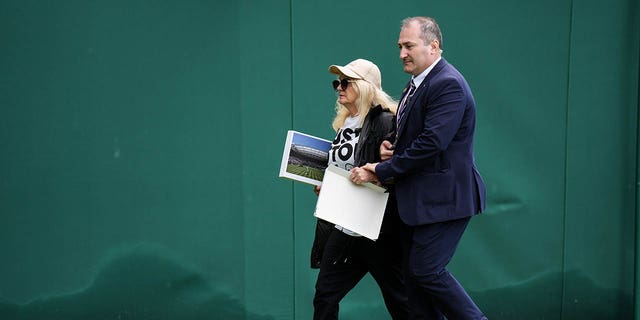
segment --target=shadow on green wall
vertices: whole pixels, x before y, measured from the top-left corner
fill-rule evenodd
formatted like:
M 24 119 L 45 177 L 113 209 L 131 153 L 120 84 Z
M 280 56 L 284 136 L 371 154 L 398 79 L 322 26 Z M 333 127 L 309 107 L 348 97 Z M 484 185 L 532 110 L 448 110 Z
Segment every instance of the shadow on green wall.
M 83 319 L 178 319 L 185 320 L 208 319 L 230 319 L 265 320 L 274 318 L 249 313 L 238 300 L 223 292 L 198 273 L 184 266 L 175 259 L 156 253 L 133 251 L 110 259 L 97 274 L 92 284 L 83 292 L 37 300 L 24 305 L 0 301 L 0 318 L 9 320 L 52 319 L 78 320 Z M 633 315 L 632 297 L 618 289 L 610 289 L 599 286 L 582 272 L 571 271 L 566 273 L 548 273 L 516 285 L 483 291 L 469 292 L 490 319 L 561 319 L 593 319 L 631 319 Z M 389 315 L 381 304 L 373 305 L 349 306 L 340 312 L 343 319 L 380 319 Z M 559 293 L 556 289 L 564 276 L 566 283 L 577 284 L 573 290 L 567 290 L 565 307 L 561 310 Z
M 470 291 L 469 293 L 488 318 L 494 320 L 511 320 L 572 319 L 589 320 L 618 319 L 633 319 L 633 307 L 631 294 L 624 294 L 622 290 L 605 288 L 598 285 L 581 271 L 573 270 L 565 273 L 557 272 L 550 272 L 510 286 L 483 291 Z M 349 320 L 358 320 L 362 319 L 375 320 L 389 319 L 388 312 L 380 300 L 367 303 L 345 305 L 340 311 L 340 319 Z M 565 298 L 566 303 L 563 310 L 561 304 L 562 298 L 560 289 L 564 277 L 565 283 L 572 283 L 572 289 L 568 289 Z
M 83 292 L 37 300 L 24 305 L 19 305 L 0 301 L 0 318 L 8 320 L 19 319 L 123 319 L 184 319 L 188 320 L 205 319 L 230 319 L 265 320 L 274 318 L 248 313 L 239 301 L 217 289 L 201 275 L 183 266 L 174 259 L 165 257 L 154 253 L 132 252 L 109 260 L 97 274 L 92 284 Z
M 583 320 L 622 319 L 633 319 L 633 310 L 632 297 L 619 289 L 610 289 L 599 286 L 581 271 L 574 270 L 563 273 L 559 272 L 544 274 L 522 283 L 516 285 L 484 291 L 469 292 L 476 302 L 490 319 L 515 319 L 519 320 L 548 319 L 579 319 Z M 563 278 L 565 283 L 571 283 L 573 287 L 566 292 L 564 310 L 560 306 L 563 297 L 560 297 L 559 284 L 563 283 Z

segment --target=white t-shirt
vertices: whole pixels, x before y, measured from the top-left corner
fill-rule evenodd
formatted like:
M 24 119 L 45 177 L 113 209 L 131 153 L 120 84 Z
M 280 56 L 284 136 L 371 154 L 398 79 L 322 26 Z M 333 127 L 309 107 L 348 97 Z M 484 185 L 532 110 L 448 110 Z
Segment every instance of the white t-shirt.
M 359 127 L 359 118 L 357 117 L 347 117 L 343 126 L 339 129 L 335 138 L 332 143 L 332 147 L 329 153 L 329 165 L 334 165 L 339 167 L 348 171 L 352 169 L 355 165 L 355 151 L 360 135 L 361 127 Z M 346 234 L 353 236 L 362 236 L 350 230 L 337 225 L 335 227 Z
M 348 171 L 354 167 L 355 161 L 354 157 L 356 145 L 358 144 L 361 128 L 359 126 L 359 117 L 347 117 L 343 126 L 339 129 L 335 138 L 332 143 L 331 149 L 329 153 L 329 165 L 334 165 L 339 167 Z

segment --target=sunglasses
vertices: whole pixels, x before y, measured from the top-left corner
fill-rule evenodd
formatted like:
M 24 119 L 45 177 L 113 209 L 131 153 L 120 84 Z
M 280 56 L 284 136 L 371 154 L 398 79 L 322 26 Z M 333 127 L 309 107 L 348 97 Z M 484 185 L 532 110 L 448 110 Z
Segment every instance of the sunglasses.
M 332 83 L 333 89 L 336 91 L 339 85 L 342 89 L 342 90 L 346 90 L 347 87 L 350 82 L 355 82 L 355 80 L 347 79 L 343 79 L 339 80 L 334 80 Z

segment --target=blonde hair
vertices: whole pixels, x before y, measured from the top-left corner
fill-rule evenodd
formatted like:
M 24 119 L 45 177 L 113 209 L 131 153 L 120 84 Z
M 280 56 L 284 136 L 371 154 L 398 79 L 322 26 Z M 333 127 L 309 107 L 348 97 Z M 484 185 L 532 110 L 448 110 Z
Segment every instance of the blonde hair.
M 380 105 L 384 108 L 389 109 L 394 115 L 396 113 L 398 102 L 381 89 L 370 83 L 365 80 L 357 79 L 349 79 L 353 81 L 348 84 L 352 86 L 357 95 L 355 104 L 358 111 L 359 125 L 362 125 L 370 109 L 375 106 Z M 332 127 L 336 131 L 341 128 L 350 113 L 346 106 L 342 105 L 338 101 L 337 99 L 335 108 L 336 112 L 336 115 L 332 123 Z

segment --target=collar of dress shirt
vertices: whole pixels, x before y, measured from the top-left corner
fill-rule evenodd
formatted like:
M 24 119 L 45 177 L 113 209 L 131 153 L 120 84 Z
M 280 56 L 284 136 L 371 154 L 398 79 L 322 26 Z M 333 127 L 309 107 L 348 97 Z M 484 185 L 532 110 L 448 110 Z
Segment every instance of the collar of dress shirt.
M 441 57 L 438 57 L 431 65 L 420 74 L 418 76 L 412 77 L 413 82 L 416 88 L 418 88 L 428 74 L 441 59 Z

